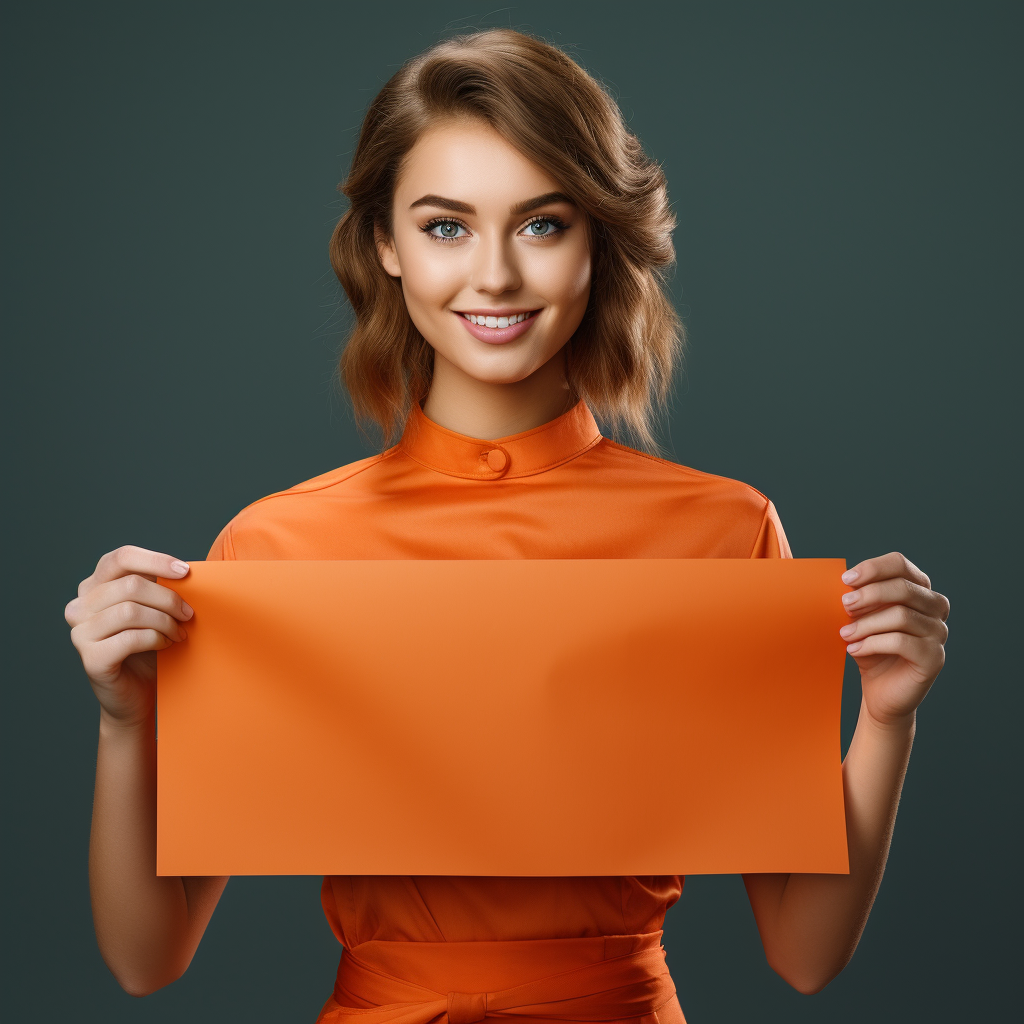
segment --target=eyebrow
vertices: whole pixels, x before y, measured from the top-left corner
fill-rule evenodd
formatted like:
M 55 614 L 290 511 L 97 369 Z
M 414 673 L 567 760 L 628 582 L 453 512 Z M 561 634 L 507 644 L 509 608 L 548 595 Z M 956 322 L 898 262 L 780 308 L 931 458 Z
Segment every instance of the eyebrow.
M 427 194 L 411 204 L 410 209 L 425 206 L 431 206 L 456 212 L 472 215 L 476 213 L 475 207 L 462 201 L 448 198 L 433 194 Z M 521 215 L 543 206 L 553 203 L 561 202 L 576 206 L 569 196 L 559 192 L 550 192 L 515 204 L 510 209 L 510 214 L 515 215 Z

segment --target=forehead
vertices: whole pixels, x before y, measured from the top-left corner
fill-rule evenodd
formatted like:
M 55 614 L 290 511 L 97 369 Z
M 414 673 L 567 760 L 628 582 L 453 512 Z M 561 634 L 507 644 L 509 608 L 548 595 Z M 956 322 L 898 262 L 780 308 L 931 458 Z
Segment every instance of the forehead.
M 405 209 L 423 194 L 434 194 L 467 202 L 482 212 L 489 207 L 507 212 L 510 206 L 527 198 L 560 189 L 559 183 L 542 168 L 513 146 L 485 121 L 473 117 L 440 123 L 426 130 L 406 156 L 396 184 L 395 201 L 397 209 Z

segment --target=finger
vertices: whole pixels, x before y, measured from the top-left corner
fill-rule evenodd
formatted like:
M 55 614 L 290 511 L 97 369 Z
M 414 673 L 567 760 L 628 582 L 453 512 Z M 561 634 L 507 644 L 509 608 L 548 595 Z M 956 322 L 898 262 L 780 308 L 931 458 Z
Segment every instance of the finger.
M 72 600 L 65 608 L 65 617 L 70 625 L 76 626 L 103 610 L 126 601 L 130 601 L 156 608 L 184 621 L 192 617 L 194 611 L 176 592 L 137 574 L 130 574 L 97 586 L 82 596 Z
M 81 651 L 85 646 L 104 640 L 125 630 L 146 629 L 158 630 L 172 640 L 185 640 L 186 633 L 175 618 L 164 612 L 132 602 L 123 602 L 99 612 L 72 629 L 72 642 Z
M 884 555 L 862 561 L 843 574 L 842 580 L 850 585 L 862 586 L 867 583 L 894 578 L 905 578 L 925 588 L 931 588 L 930 578 L 899 552 L 891 552 Z
M 948 617 L 949 603 L 944 596 L 903 578 L 896 578 L 868 584 L 844 594 L 842 598 L 844 606 L 850 615 L 855 617 L 884 606 L 896 604 L 905 605 L 925 614 L 944 620 Z
M 857 641 L 847 646 L 847 652 L 858 659 L 879 655 L 899 656 L 922 671 L 926 676 L 936 674 L 943 665 L 945 656 L 944 647 L 932 638 L 921 638 L 898 632 L 889 632 L 870 636 L 861 641 Z
M 123 662 L 129 655 L 152 651 L 159 651 L 172 645 L 173 641 L 165 635 L 154 629 L 124 630 L 109 638 L 89 645 L 82 654 L 83 665 L 89 678 L 98 681 L 108 681 L 116 677 Z
M 883 609 L 870 613 L 840 629 L 840 635 L 850 643 L 872 635 L 893 632 L 900 632 L 917 637 L 935 639 L 941 644 L 945 643 L 948 636 L 948 629 L 941 620 L 902 605 L 893 605 Z
M 79 597 L 102 584 L 123 576 L 135 573 L 155 579 L 158 575 L 170 579 L 179 579 L 186 575 L 189 570 L 188 564 L 169 555 L 130 545 L 126 545 L 107 553 L 100 558 L 92 575 L 82 582 L 79 588 Z

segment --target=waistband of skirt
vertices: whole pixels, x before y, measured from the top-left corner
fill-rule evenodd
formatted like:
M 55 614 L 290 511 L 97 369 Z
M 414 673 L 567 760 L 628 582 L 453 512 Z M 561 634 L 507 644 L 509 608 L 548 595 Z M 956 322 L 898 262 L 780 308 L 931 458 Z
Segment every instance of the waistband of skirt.
M 566 1021 L 615 1022 L 634 1024 L 661 1024 L 657 1010 L 678 1004 L 661 941 L 662 932 L 577 938 L 462 942 L 370 941 L 343 951 L 333 992 L 318 1017 L 318 1024 L 474 1024 L 490 1017 L 503 1017 L 511 1024 L 516 1018 L 524 1024 L 561 1024 Z M 667 1016 L 666 1021 L 684 1024 L 681 1012 Z
M 356 945 L 342 955 L 337 978 L 342 979 L 346 954 L 350 954 L 367 966 L 420 987 L 437 991 L 485 991 L 503 989 L 647 949 L 661 949 L 662 929 L 651 933 L 563 938 L 453 942 L 391 941 L 373 940 Z

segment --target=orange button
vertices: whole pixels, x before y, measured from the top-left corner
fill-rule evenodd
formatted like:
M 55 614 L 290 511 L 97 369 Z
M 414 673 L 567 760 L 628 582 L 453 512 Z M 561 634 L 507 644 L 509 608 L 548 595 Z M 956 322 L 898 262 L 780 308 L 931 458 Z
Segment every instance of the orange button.
M 504 470 L 508 464 L 508 457 L 505 451 L 497 449 L 486 452 L 486 461 L 489 468 L 495 472 L 500 472 Z

